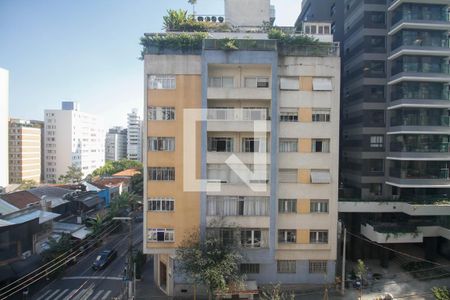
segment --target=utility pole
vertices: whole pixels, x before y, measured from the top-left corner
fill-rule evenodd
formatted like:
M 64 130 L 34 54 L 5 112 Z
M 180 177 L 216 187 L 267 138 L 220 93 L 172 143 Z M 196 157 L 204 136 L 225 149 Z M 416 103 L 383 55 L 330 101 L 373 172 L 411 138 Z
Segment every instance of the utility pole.
M 128 256 L 126 270 L 127 273 L 126 276 L 128 288 L 128 299 L 132 299 L 134 298 L 133 285 L 133 276 L 135 276 L 133 272 L 133 240 L 133 219 L 131 215 L 131 213 L 129 217 L 114 217 L 113 220 L 125 220 L 129 222 L 129 239 Z
M 342 267 L 341 290 L 341 294 L 344 295 L 345 293 L 345 280 L 346 282 L 345 271 L 346 253 L 346 234 L 347 230 L 344 224 L 345 223 L 342 223 L 344 228 L 343 233 L 343 248 L 342 253 L 343 251 L 342 262 Z

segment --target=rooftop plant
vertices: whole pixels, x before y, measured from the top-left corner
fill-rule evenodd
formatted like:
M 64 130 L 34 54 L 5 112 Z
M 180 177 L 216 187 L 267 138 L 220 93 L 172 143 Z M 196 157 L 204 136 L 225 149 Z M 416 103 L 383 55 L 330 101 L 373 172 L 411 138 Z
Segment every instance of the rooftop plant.
M 163 29 L 169 32 L 197 32 L 230 31 L 230 30 L 227 24 L 211 22 L 200 22 L 195 19 L 193 15 L 188 15 L 188 11 L 179 9 L 181 10 L 168 10 L 167 15 L 163 17 Z
M 187 52 L 195 50 L 200 50 L 202 47 L 202 41 L 207 37 L 207 33 L 200 32 L 196 33 L 171 33 L 165 34 L 147 35 L 141 38 L 140 43 L 143 47 L 141 54 L 141 59 L 143 59 L 144 55 L 150 53 L 158 53 L 159 51 L 163 51 L 167 49 L 183 52 Z

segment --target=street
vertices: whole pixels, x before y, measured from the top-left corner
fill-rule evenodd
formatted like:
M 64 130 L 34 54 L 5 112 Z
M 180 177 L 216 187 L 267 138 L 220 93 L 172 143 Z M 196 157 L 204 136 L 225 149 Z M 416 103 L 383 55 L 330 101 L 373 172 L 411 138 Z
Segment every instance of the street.
M 129 243 L 128 230 L 126 228 L 121 233 L 115 234 L 109 237 L 104 241 L 103 245 L 80 259 L 75 265 L 66 270 L 64 274 L 33 295 L 30 299 L 37 300 L 101 300 L 112 299 L 124 291 L 126 287 L 126 283 L 123 279 L 124 270 L 127 259 L 127 254 Z M 105 269 L 98 271 L 94 271 L 91 267 L 98 253 L 107 249 L 115 249 L 117 252 L 117 258 L 110 263 Z M 142 223 L 135 223 L 133 226 L 133 242 L 135 249 L 142 249 Z

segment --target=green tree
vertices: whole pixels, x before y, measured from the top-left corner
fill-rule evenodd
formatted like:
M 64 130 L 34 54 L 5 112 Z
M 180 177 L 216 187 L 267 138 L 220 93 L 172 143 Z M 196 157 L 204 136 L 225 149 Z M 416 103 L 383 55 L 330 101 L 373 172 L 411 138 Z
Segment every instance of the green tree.
M 226 292 L 231 288 L 241 286 L 243 278 L 239 271 L 239 267 L 242 257 L 234 246 L 224 244 L 220 239 L 213 237 L 207 237 L 204 241 L 200 241 L 199 233 L 193 233 L 183 240 L 180 246 L 177 250 L 176 254 L 179 270 L 183 274 L 187 276 L 195 285 L 203 285 L 208 288 L 209 299 L 214 299 L 216 294 L 220 294 Z
M 291 300 L 295 299 L 295 293 L 291 292 L 286 292 L 282 291 L 280 283 L 269 287 L 265 289 L 261 292 L 260 299 L 265 300 Z
M 143 175 L 142 171 L 138 174 L 134 175 L 131 179 L 131 184 L 133 193 L 137 196 L 143 197 Z
M 34 188 L 38 186 L 38 183 L 34 180 L 24 180 L 20 183 L 19 190 L 30 190 L 28 189 Z
M 364 284 L 366 273 L 367 275 L 367 268 L 363 260 L 359 259 L 357 261 L 356 270 L 356 274 L 360 279 L 361 283 L 360 290 L 360 299 L 362 299 L 362 292 Z
M 194 17 L 196 13 L 195 12 L 195 5 L 197 4 L 197 0 L 188 0 L 188 3 L 192 5 L 193 9 L 193 15 Z
M 91 227 L 93 232 L 92 233 L 93 235 L 97 235 L 102 229 L 104 225 L 105 221 L 105 217 L 97 213 L 94 219 L 89 219 L 87 222 L 90 227 Z
M 167 11 L 167 15 L 163 17 L 163 29 L 167 31 L 173 31 L 177 30 L 182 27 L 182 25 L 188 22 L 188 18 L 187 11 L 181 9 L 177 10 L 173 10 L 171 9 Z
M 142 169 L 142 163 L 135 161 L 123 159 L 124 160 L 114 161 L 107 161 L 104 166 L 101 167 L 93 171 L 92 176 L 110 176 L 118 172 L 128 169 Z
M 65 175 L 63 175 L 59 176 L 58 180 L 63 183 L 65 184 L 72 183 L 78 183 L 82 181 L 83 175 L 81 169 L 73 165 L 71 166 L 69 166 L 67 171 Z
M 434 287 L 430 290 L 432 290 L 433 295 L 436 300 L 450 300 L 450 292 L 447 287 Z
M 71 237 L 69 234 L 63 233 L 61 237 L 58 240 L 51 236 L 49 237 L 48 242 L 48 246 L 46 250 L 42 252 L 41 256 L 45 262 L 50 261 L 54 259 L 64 253 L 65 253 L 70 250 L 72 245 L 71 242 Z

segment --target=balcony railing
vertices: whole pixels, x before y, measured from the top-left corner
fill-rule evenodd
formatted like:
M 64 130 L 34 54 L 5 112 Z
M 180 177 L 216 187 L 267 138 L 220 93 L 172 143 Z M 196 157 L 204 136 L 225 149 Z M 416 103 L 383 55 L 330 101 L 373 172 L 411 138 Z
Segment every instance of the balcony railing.
M 404 88 L 406 89 L 400 90 L 401 89 L 395 90 L 391 93 L 391 100 L 407 99 L 430 100 L 450 100 L 450 94 L 447 89 L 442 89 L 441 91 L 437 90 L 422 90 L 420 91 L 412 89 Z
M 394 75 L 403 72 L 429 73 L 448 74 L 450 74 L 450 67 L 448 64 L 442 63 L 436 64 L 420 63 L 404 63 L 400 64 L 396 64 L 392 69 L 392 75 Z
M 430 12 L 427 12 L 423 11 L 419 13 L 414 12 L 410 11 L 406 11 L 408 12 L 403 12 L 396 15 L 392 18 L 392 22 L 393 26 L 391 26 L 392 28 L 397 26 L 398 24 L 403 22 L 414 21 L 418 22 L 423 21 L 436 21 L 447 22 L 450 20 L 449 17 L 449 13 L 445 11 L 444 11 L 439 14 L 434 14 Z
M 450 48 L 448 39 L 436 38 L 426 38 L 414 37 L 416 38 L 408 39 L 399 39 L 392 42 L 392 51 L 394 51 L 398 48 L 403 46 L 424 47 L 448 48 Z
M 205 39 L 203 42 L 203 50 L 235 50 L 258 51 L 277 51 L 277 40 L 259 39 L 261 40 L 251 39 L 233 39 L 231 44 L 227 44 L 226 40 L 220 39 Z
M 230 108 L 216 109 L 210 108 L 207 112 L 207 119 L 210 120 L 236 121 L 247 121 L 266 120 L 270 120 L 267 109 L 234 109 Z
M 417 143 L 413 144 L 397 142 L 393 141 L 390 145 L 390 151 L 395 152 L 404 152 L 427 153 L 450 153 L 449 143 L 435 143 L 423 145 L 424 144 Z

